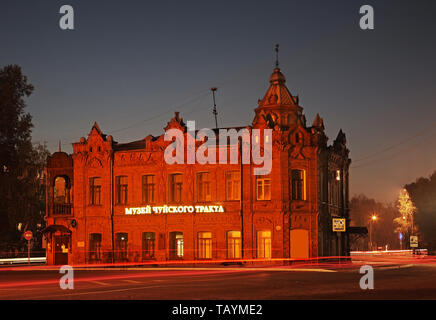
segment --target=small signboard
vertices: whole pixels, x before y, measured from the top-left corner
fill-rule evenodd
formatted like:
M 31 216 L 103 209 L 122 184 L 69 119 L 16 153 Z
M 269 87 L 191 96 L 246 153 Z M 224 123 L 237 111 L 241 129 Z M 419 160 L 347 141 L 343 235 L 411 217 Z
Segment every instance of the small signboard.
M 418 246 L 418 236 L 410 236 L 410 247 L 415 248 L 419 247 Z
M 332 222 L 333 232 L 345 232 L 346 230 L 346 222 L 345 218 L 333 218 Z
M 28 241 L 30 241 L 33 237 L 33 233 L 30 231 L 26 231 L 24 234 L 24 238 Z

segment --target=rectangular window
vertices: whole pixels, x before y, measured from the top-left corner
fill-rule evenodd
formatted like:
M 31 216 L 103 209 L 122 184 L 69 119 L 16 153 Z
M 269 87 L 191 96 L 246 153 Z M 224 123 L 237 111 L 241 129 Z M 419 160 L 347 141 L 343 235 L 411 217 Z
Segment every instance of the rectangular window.
M 128 259 L 127 255 L 128 241 L 128 234 L 126 233 L 116 233 L 115 238 L 115 257 L 116 261 L 120 262 L 127 261 Z
M 145 175 L 143 176 L 142 177 L 142 203 L 146 204 L 155 202 L 155 176 L 153 175 Z
M 266 259 L 270 259 L 272 255 L 271 254 L 272 249 L 271 246 L 271 231 L 258 231 L 257 234 L 257 257 L 260 258 Z
M 182 178 L 182 174 L 171 174 L 169 177 L 169 198 L 170 202 L 176 203 L 180 203 L 182 200 L 182 183 L 183 185 Z
M 198 258 L 201 259 L 211 259 L 212 257 L 212 233 L 210 232 L 198 232 Z
M 227 172 L 226 173 L 226 200 L 240 200 L 241 187 L 240 182 L 241 182 L 240 175 L 240 171 L 229 171 Z
M 150 259 L 154 258 L 155 244 L 155 233 L 153 232 L 145 232 L 143 233 L 142 234 L 142 238 L 143 254 L 142 256 L 143 260 Z
M 292 196 L 292 200 L 304 200 L 306 199 L 305 194 L 305 171 L 303 170 L 299 170 L 295 169 L 291 171 L 291 180 Z
M 102 235 L 99 233 L 92 233 L 91 235 L 90 233 L 89 246 L 89 261 L 92 262 L 96 262 L 101 261 L 101 247 Z
M 227 255 L 228 259 L 237 259 L 241 258 L 241 232 L 239 231 L 228 231 L 227 234 Z
M 116 204 L 127 204 L 128 185 L 127 176 L 117 176 L 116 179 Z
M 256 182 L 256 192 L 257 200 L 271 200 L 271 199 L 270 178 L 257 177 Z
M 97 177 L 96 177 L 89 179 L 90 200 L 90 205 L 100 205 L 101 203 L 101 178 Z
M 197 201 L 200 202 L 204 202 L 209 201 L 211 200 L 210 181 L 210 176 L 208 172 L 204 172 L 200 173 L 197 173 Z

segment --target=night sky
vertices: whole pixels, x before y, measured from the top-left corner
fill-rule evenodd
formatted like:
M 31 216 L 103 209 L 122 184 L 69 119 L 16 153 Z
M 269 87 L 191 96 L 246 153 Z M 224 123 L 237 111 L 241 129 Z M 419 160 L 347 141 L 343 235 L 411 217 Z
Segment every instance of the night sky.
M 61 139 L 63 151 L 72 152 L 71 143 L 88 134 L 95 120 L 104 133 L 113 135 L 117 142 L 126 142 L 141 139 L 149 134 L 160 135 L 175 111 L 179 111 L 184 120 L 196 120 L 197 128 L 214 127 L 210 87 L 217 86 L 218 123 L 221 127 L 251 124 L 258 99 L 263 97 L 269 84 L 268 80 L 274 66 L 274 44 L 280 43 L 280 67 L 287 79 L 287 85 L 292 94 L 299 95 L 309 127 L 317 112 L 323 117 L 330 143 L 335 139 L 340 128 L 345 132 L 353 161 L 350 177 L 351 195 L 361 193 L 384 202 L 393 201 L 403 185 L 436 171 L 436 18 L 436 0 L 404 1 L 212 1 L 110 1 L 94 0 L 32 1 L 0 0 L 0 67 L 10 64 L 19 64 L 36 90 L 28 100 L 28 110 L 33 116 L 33 141 L 46 144 L 53 153 Z M 375 12 L 375 30 L 364 31 L 359 28 L 359 7 L 365 4 L 373 5 Z M 75 9 L 75 31 L 64 31 L 59 28 L 59 8 L 66 3 Z

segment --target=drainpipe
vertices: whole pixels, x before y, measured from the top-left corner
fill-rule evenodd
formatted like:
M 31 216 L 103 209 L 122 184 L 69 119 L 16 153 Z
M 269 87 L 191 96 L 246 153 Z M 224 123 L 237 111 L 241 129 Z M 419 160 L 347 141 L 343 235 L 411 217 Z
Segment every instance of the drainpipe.
M 114 195 L 113 188 L 114 190 L 113 184 L 114 178 L 113 173 L 114 159 L 114 155 L 113 151 L 111 151 L 110 164 L 110 208 L 111 228 L 111 233 L 112 253 L 112 263 L 116 262 L 115 261 L 114 256 Z
M 242 139 L 240 136 L 239 141 L 240 161 L 240 206 L 241 226 L 241 248 L 242 246 L 241 256 L 242 260 L 244 257 L 244 248 L 245 250 L 244 243 L 244 229 L 243 208 L 243 167 L 242 146 Z

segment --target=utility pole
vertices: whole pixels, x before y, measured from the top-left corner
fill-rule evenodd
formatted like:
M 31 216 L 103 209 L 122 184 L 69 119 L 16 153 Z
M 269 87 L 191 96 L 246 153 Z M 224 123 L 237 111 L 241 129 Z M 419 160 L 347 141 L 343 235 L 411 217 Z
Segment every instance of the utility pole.
M 215 121 L 216 129 L 218 128 L 217 121 L 217 112 L 215 98 L 215 92 L 217 89 L 218 88 L 214 87 L 210 89 L 212 91 L 213 97 L 214 106 L 213 109 L 213 114 L 215 118 Z

